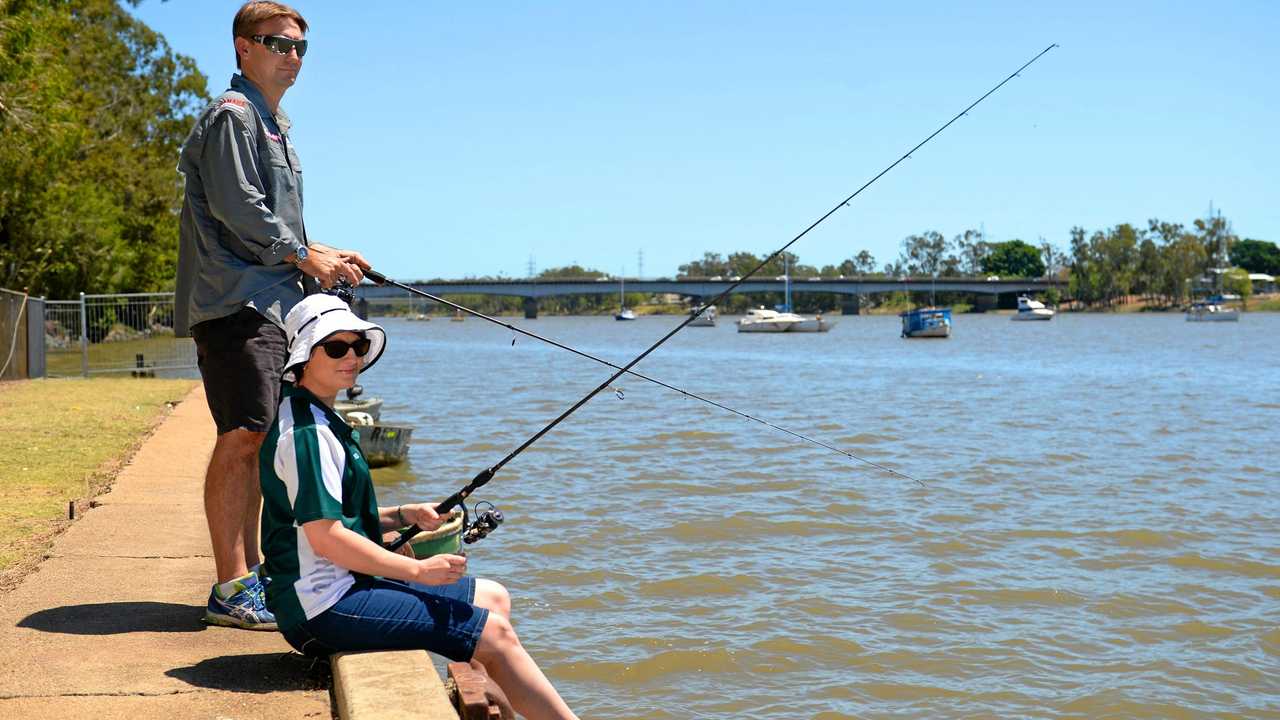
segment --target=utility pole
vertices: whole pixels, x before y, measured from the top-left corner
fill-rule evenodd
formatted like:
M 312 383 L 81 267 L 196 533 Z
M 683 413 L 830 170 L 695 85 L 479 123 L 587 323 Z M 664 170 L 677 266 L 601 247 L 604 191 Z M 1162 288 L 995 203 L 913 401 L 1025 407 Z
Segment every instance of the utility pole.
M 536 273 L 536 267 L 534 255 L 531 253 L 528 259 L 527 272 L 527 276 L 531 279 L 535 277 Z
M 643 279 L 643 248 L 637 252 L 638 262 L 637 279 Z

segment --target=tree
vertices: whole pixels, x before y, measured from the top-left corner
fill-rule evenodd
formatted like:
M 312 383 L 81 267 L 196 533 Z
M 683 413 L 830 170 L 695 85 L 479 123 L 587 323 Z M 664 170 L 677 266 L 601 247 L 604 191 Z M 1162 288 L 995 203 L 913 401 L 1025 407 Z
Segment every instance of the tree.
M 984 273 L 1005 277 L 1028 278 L 1037 278 L 1044 275 L 1045 266 L 1038 249 L 1018 239 L 993 244 L 990 251 L 981 261 L 981 268 Z
M 69 297 L 78 292 L 152 291 L 173 287 L 177 252 L 177 215 L 181 202 L 180 178 L 174 170 L 178 150 L 206 98 L 206 81 L 192 59 L 173 53 L 162 38 L 112 0 L 11 1 L 0 4 L 0 258 L 0 284 L 54 297 Z
M 1252 285 L 1248 271 L 1242 268 L 1232 268 L 1223 274 L 1223 287 L 1225 292 L 1240 296 L 1243 306 L 1247 310 L 1248 304 L 1248 300 L 1252 293 Z
M 1231 265 L 1243 268 L 1249 272 L 1276 275 L 1280 275 L 1280 248 L 1275 243 L 1253 239 L 1244 239 L 1236 243 L 1231 249 L 1229 254 Z
M 909 236 L 902 241 L 902 250 L 898 264 L 910 275 L 937 276 L 943 268 L 943 262 L 948 245 L 945 237 L 937 231 L 928 231 L 922 234 Z

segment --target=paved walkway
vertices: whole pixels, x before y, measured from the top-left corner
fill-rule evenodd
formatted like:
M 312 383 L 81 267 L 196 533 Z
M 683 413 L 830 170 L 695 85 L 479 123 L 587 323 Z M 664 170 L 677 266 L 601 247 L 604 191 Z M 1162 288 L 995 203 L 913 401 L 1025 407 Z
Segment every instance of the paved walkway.
M 215 435 L 202 387 L 185 398 L 121 473 L 108 494 L 57 540 L 48 559 L 16 589 L 0 598 L 0 718 L 272 718 L 330 718 L 327 672 L 294 655 L 279 634 L 204 626 L 200 619 L 214 573 L 202 502 L 203 476 Z

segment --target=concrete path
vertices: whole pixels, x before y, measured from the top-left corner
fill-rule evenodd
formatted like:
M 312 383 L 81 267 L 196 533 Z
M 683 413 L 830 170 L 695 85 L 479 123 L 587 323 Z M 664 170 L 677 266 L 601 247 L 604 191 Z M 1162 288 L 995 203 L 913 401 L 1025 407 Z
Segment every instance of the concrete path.
M 48 559 L 18 587 L 0 599 L 0 718 L 228 718 L 331 718 L 328 671 L 292 654 L 280 634 L 204 626 L 200 618 L 215 574 L 202 505 L 203 476 L 216 434 L 200 387 L 186 397 L 116 479 L 111 491 L 57 540 Z

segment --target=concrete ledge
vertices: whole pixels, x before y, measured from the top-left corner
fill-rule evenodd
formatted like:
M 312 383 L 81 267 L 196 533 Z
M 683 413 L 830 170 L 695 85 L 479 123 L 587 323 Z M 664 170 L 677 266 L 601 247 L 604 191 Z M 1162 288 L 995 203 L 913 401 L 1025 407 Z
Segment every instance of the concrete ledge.
M 335 654 L 331 659 L 334 693 L 340 720 L 403 720 L 407 718 L 420 718 L 424 720 L 458 720 L 458 716 L 427 652 L 417 651 L 388 651 Z

